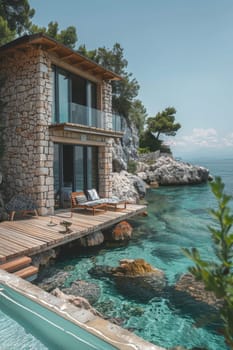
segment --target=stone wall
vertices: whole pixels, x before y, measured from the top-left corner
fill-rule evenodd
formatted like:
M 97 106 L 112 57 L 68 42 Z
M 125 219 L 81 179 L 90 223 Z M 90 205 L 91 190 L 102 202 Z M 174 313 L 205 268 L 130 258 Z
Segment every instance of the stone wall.
M 9 200 L 13 195 L 21 193 L 30 195 L 38 204 L 40 214 L 46 214 L 53 211 L 54 202 L 53 193 L 53 144 L 49 139 L 49 131 L 48 126 L 51 122 L 51 110 L 52 96 L 51 73 L 50 62 L 46 53 L 38 49 L 31 49 L 27 51 L 19 51 L 2 59 L 0 63 L 0 70 L 6 75 L 6 81 L 4 87 L 0 90 L 1 98 L 6 104 L 3 113 L 6 127 L 4 137 L 5 149 L 6 149 L 3 160 L 4 184 L 4 189 L 6 200 Z

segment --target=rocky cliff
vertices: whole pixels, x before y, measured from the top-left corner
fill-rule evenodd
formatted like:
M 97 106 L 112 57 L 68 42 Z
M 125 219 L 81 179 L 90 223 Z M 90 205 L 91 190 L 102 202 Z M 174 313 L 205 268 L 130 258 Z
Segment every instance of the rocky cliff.
M 148 184 L 155 181 L 160 185 L 180 185 L 199 184 L 204 183 L 212 179 L 211 175 L 209 174 L 209 170 L 203 167 L 180 161 L 174 159 L 170 156 L 161 156 L 151 164 L 140 162 L 137 163 L 137 175 Z
M 132 123 L 128 123 L 124 122 L 124 135 L 122 139 L 120 140 L 116 140 L 113 145 L 113 171 L 115 172 L 119 172 L 122 170 L 127 170 L 127 164 L 129 160 L 137 160 L 138 158 L 139 139 L 138 130 L 134 124 Z
M 125 132 L 123 138 L 120 140 L 116 140 L 113 145 L 113 194 L 130 202 L 136 202 L 145 196 L 146 188 L 155 184 L 162 185 L 179 185 L 198 184 L 206 182 L 211 179 L 208 169 L 200 166 L 176 160 L 170 155 L 161 155 L 159 151 L 143 155 L 138 156 L 139 140 L 138 130 L 134 124 L 125 122 L 124 130 Z M 128 173 L 128 162 L 132 160 L 136 162 L 136 170 L 134 174 Z

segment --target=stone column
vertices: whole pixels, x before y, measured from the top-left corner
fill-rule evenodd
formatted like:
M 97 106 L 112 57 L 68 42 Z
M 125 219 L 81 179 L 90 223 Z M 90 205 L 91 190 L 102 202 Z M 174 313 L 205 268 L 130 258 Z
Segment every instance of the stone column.
M 103 101 L 102 105 L 103 109 L 102 109 L 105 114 L 105 119 L 104 128 L 108 130 L 112 130 L 112 89 L 111 82 L 107 81 L 104 81 L 102 87 L 102 97 Z
M 109 139 L 106 142 L 106 146 L 103 146 L 99 147 L 99 192 L 101 197 L 111 197 L 112 195 L 112 141 L 113 140 Z

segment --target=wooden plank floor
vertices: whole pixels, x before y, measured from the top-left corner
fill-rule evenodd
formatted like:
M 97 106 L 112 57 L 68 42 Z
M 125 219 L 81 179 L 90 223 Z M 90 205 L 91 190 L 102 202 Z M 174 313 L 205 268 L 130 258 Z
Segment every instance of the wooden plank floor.
M 25 255 L 33 255 L 64 244 L 85 236 L 100 229 L 103 229 L 134 216 L 145 211 L 146 207 L 141 205 L 127 204 L 127 209 L 119 209 L 116 211 L 110 210 L 103 212 L 96 213 L 94 216 L 90 213 L 79 211 L 73 213 L 72 218 L 69 212 L 58 211 L 54 216 L 41 217 L 31 217 L 19 220 L 0 222 L 0 264 L 17 257 Z M 65 234 L 60 232 L 65 230 L 59 223 L 64 220 L 72 222 L 71 233 Z M 50 220 L 57 225 L 49 226 Z

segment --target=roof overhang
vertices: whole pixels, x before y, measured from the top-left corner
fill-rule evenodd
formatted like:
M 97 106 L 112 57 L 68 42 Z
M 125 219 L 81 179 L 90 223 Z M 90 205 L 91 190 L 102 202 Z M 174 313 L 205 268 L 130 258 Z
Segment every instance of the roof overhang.
M 0 56 L 4 56 L 4 54 L 8 54 L 12 52 L 21 50 L 22 51 L 28 48 L 36 47 L 48 52 L 54 55 L 62 62 L 64 62 L 78 68 L 91 74 L 95 76 L 101 77 L 102 80 L 122 80 L 122 77 L 111 71 L 106 69 L 102 66 L 75 51 L 60 43 L 54 39 L 42 33 L 37 33 L 39 34 L 27 35 L 19 38 L 4 45 L 0 47 Z

